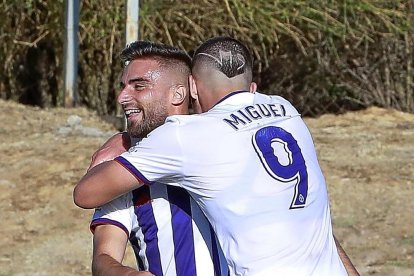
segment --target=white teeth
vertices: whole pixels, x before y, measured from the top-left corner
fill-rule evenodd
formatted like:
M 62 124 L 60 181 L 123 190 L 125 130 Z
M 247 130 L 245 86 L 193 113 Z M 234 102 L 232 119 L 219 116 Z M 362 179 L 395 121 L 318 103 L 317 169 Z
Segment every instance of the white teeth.
M 139 109 L 129 109 L 131 110 L 127 110 L 126 109 L 125 114 L 128 116 L 135 113 L 141 113 L 141 110 Z

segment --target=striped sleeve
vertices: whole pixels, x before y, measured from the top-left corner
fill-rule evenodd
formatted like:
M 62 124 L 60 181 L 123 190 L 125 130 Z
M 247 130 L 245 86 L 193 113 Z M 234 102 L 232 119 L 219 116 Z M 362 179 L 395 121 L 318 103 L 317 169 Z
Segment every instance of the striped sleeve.
M 100 225 L 108 225 L 108 224 L 116 226 L 122 229 L 126 234 L 129 238 L 132 226 L 131 215 L 130 217 L 131 208 L 133 208 L 132 201 L 132 193 L 127 193 L 100 207 L 95 209 L 91 223 L 90 228 L 93 234 L 96 227 Z

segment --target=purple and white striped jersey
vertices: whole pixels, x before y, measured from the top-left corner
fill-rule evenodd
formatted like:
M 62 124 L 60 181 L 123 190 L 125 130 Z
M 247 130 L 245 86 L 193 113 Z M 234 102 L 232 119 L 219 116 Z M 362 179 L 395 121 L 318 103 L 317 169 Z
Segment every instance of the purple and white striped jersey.
M 210 225 L 202 212 L 186 191 L 181 188 L 159 184 L 154 184 L 150 186 L 144 186 L 126 194 L 95 210 L 91 224 L 92 232 L 97 225 L 112 224 L 122 228 L 128 236 L 136 257 L 138 269 L 148 271 L 156 275 L 175 276 L 197 276 L 201 275 L 210 276 L 228 275 L 226 262 Z

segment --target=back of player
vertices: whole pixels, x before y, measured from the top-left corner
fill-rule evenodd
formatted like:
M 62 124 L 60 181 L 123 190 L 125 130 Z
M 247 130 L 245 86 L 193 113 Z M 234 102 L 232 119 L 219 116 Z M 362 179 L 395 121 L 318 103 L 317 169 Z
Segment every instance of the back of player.
M 192 135 L 182 134 L 179 138 L 190 137 L 194 141 L 210 141 L 206 144 L 187 141 L 184 156 L 191 156 L 183 169 L 186 175 L 204 175 L 181 184 L 191 191 L 213 224 L 229 263 L 238 275 L 312 275 L 347 275 L 335 247 L 332 231 L 328 197 L 324 178 L 318 163 L 311 136 L 301 117 L 292 105 L 281 97 L 267 96 L 257 93 L 240 92 L 232 94 L 194 121 L 188 121 L 184 131 L 191 131 Z
M 135 175 L 150 185 L 155 179 L 168 185 L 179 185 L 191 193 L 213 226 L 233 275 L 346 275 L 345 269 L 339 257 L 333 237 L 328 197 L 324 177 L 319 166 L 311 135 L 296 109 L 287 101 L 280 97 L 246 92 L 235 92 L 227 96 L 206 113 L 190 116 L 173 116 L 168 118 L 165 124 L 151 133 L 151 139 L 145 139 L 134 149 L 117 160 L 127 166 L 132 165 L 136 168 Z M 160 165 L 160 160 L 169 160 Z

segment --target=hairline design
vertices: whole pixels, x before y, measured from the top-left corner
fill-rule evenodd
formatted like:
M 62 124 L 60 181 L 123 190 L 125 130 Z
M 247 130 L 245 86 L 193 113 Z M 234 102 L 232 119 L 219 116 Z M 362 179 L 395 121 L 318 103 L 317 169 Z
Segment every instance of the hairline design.
M 233 56 L 231 51 L 225 51 L 219 50 L 219 58 L 207 53 L 198 53 L 197 56 L 200 55 L 206 56 L 213 59 L 214 60 L 222 67 L 224 62 L 229 61 L 231 67 L 233 64 Z M 236 55 L 239 60 L 242 64 L 237 67 L 237 71 L 238 70 L 242 69 L 245 65 L 246 63 L 244 58 L 241 54 L 237 53 L 236 54 Z

